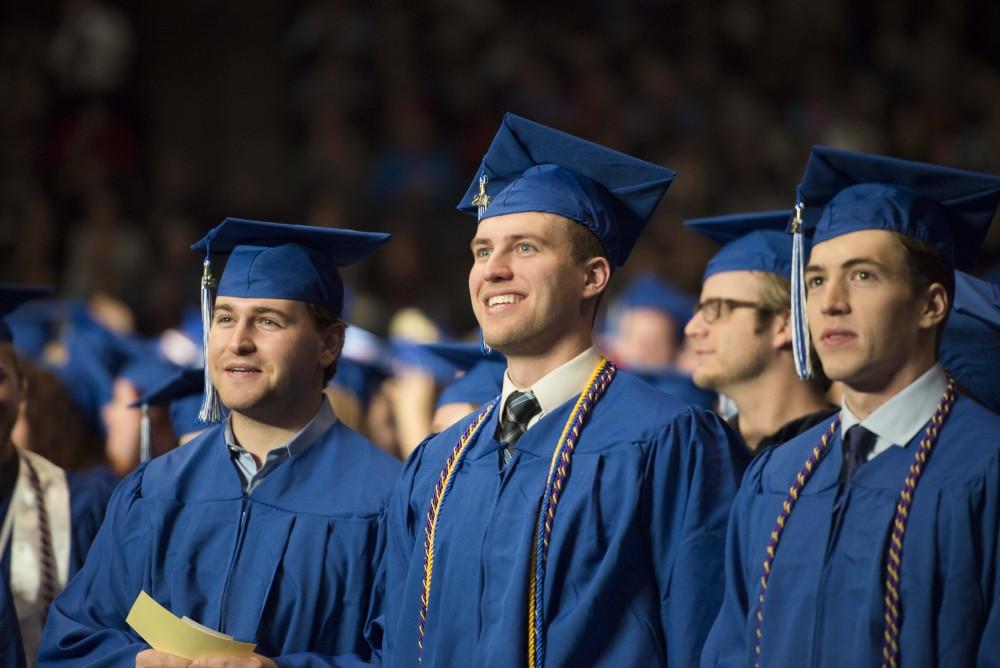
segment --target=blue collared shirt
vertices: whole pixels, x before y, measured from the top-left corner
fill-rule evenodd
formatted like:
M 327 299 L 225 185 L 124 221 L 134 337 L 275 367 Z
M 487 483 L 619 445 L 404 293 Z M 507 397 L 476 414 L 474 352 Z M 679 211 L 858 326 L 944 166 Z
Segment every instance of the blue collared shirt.
M 947 378 L 945 371 L 939 364 L 934 364 L 929 370 L 873 412 L 863 421 L 853 414 L 844 399 L 841 409 L 841 437 L 852 426 L 859 423 L 878 437 L 869 460 L 894 446 L 906 447 L 909 442 L 926 424 L 934 414 L 946 390 Z
M 251 453 L 237 443 L 231 424 L 231 418 L 227 421 L 224 436 L 235 466 L 241 477 L 245 494 L 250 494 L 268 474 L 289 458 L 305 450 L 336 422 L 337 418 L 328 400 L 324 398 L 318 411 L 311 421 L 307 424 L 286 443 L 269 451 L 262 466 L 258 466 L 256 460 Z

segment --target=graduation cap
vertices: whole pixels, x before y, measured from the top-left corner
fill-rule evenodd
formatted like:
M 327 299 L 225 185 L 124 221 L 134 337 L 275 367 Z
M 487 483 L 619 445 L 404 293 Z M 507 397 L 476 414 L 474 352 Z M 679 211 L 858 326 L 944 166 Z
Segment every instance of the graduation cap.
M 148 406 L 168 406 L 173 430 L 178 437 L 203 429 L 205 426 L 198 418 L 204 387 L 204 370 L 200 368 L 185 368 L 176 370 L 143 393 L 142 398 L 131 404 L 132 408 L 142 408 L 141 428 L 140 461 L 147 461 L 151 455 L 151 445 Z
M 0 342 L 12 343 L 13 337 L 11 329 L 2 319 L 26 302 L 52 292 L 51 287 L 21 285 L 5 283 L 0 283 Z
M 207 340 L 212 318 L 213 295 L 243 298 L 263 298 L 286 299 L 322 305 L 339 317 L 343 306 L 343 284 L 337 268 L 355 263 L 370 254 L 390 238 L 388 234 L 257 221 L 234 218 L 227 218 L 193 245 L 192 249 L 205 252 L 202 287 L 203 347 L 207 350 Z M 216 421 L 221 418 L 221 407 L 205 367 L 205 401 L 200 416 L 203 421 Z M 228 254 L 228 260 L 217 286 L 211 271 L 211 257 L 213 253 Z
M 939 361 L 955 378 L 961 386 L 971 392 L 974 397 L 995 412 L 1000 412 L 1000 375 L 997 371 L 1000 367 L 1000 285 L 972 277 L 962 272 L 956 272 L 955 300 L 941 339 Z
M 477 215 L 479 219 L 520 212 L 542 212 L 560 215 L 582 224 L 596 236 L 613 266 L 622 266 L 645 225 L 675 176 L 673 171 L 508 113 L 486 154 L 467 192 L 458 205 L 459 210 Z
M 802 378 L 810 377 L 808 327 L 804 310 L 805 290 L 803 275 L 805 257 L 803 236 L 808 234 L 814 246 L 842 235 L 864 230 L 883 230 L 895 232 L 921 241 L 939 255 L 949 266 L 960 269 L 969 268 L 978 253 L 1000 201 L 1000 177 L 924 163 L 816 146 L 812 150 L 803 178 L 797 189 L 796 210 L 788 229 L 793 233 L 792 311 L 794 332 L 793 343 L 797 371 Z
M 484 404 L 501 394 L 504 373 L 507 365 L 505 357 L 494 350 L 484 351 L 480 344 L 464 343 L 436 343 L 425 345 L 430 352 L 453 365 L 455 369 L 464 372 L 461 376 L 450 381 L 441 392 L 436 403 L 436 407 L 455 403 Z
M 719 396 L 713 391 L 698 387 L 689 375 L 670 370 L 666 370 L 653 372 L 632 370 L 631 373 L 656 389 L 688 403 L 709 410 L 714 409 Z
M 39 362 L 44 357 L 46 346 L 59 339 L 61 327 L 68 321 L 72 303 L 66 300 L 45 299 L 29 301 L 11 312 L 4 320 L 11 333 L 14 346 L 18 353 Z
M 790 280 L 792 265 L 792 244 L 785 231 L 793 212 L 789 209 L 698 218 L 684 221 L 685 226 L 696 231 L 722 246 L 707 264 L 702 281 L 715 274 L 733 271 L 758 271 L 776 274 Z
M 346 330 L 344 343 L 336 372 L 328 385 L 340 388 L 355 396 L 362 407 L 367 407 L 370 403 L 371 398 L 378 390 L 383 382 L 392 376 L 392 347 L 378 336 L 362 328 L 352 325 Z
M 696 301 L 694 297 L 678 290 L 661 278 L 652 273 L 644 273 L 633 279 L 621 296 L 619 302 L 619 307 L 624 310 L 645 308 L 661 312 L 671 317 L 679 328 L 683 327 L 690 318 Z

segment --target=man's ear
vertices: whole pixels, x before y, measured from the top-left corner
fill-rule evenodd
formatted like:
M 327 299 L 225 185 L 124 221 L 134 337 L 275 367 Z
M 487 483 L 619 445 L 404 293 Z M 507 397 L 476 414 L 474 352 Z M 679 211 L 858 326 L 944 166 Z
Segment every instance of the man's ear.
M 793 336 L 791 316 L 790 311 L 781 311 L 773 314 L 769 330 L 771 334 L 771 345 L 774 350 L 790 349 L 792 345 Z
M 327 368 L 339 359 L 345 338 L 346 326 L 343 320 L 339 320 L 321 332 L 322 344 L 320 355 L 320 367 Z
M 608 259 L 601 256 L 591 258 L 584 263 L 584 281 L 582 298 L 585 300 L 595 297 L 603 293 L 606 289 L 611 276 L 611 267 Z
M 919 321 L 919 326 L 925 329 L 935 329 L 946 317 L 950 307 L 947 291 L 944 285 L 934 282 L 927 289 L 925 297 L 925 303 Z

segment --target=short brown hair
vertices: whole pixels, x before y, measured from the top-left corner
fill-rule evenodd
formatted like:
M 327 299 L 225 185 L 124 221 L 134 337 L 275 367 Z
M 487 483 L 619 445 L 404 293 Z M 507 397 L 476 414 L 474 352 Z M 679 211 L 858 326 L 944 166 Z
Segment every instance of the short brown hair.
M 567 230 L 569 237 L 571 259 L 578 264 L 583 264 L 592 258 L 599 257 L 607 258 L 607 253 L 595 234 L 583 225 L 575 221 L 568 219 Z M 593 321 L 595 321 L 603 298 L 603 291 L 594 301 Z
M 790 311 L 791 305 L 791 294 L 790 281 L 783 276 L 769 272 L 757 271 L 753 272 L 758 278 L 758 302 L 760 307 L 757 311 L 757 318 L 755 333 L 760 333 L 771 321 L 776 314 Z
M 938 350 L 951 306 L 954 302 L 955 286 L 954 270 L 942 256 L 920 240 L 897 233 L 896 235 L 906 252 L 906 257 L 911 289 L 914 295 L 919 295 L 926 291 L 932 284 L 937 283 L 943 285 L 946 291 L 948 302 L 948 309 L 945 317 L 938 326 L 935 333 L 935 349 Z
M 324 305 L 313 303 L 305 303 L 311 320 L 317 332 L 324 334 L 329 328 L 338 324 L 345 325 L 344 321 L 328 307 Z M 339 358 L 339 351 L 337 357 L 333 363 L 324 369 L 323 385 L 326 386 L 335 375 Z

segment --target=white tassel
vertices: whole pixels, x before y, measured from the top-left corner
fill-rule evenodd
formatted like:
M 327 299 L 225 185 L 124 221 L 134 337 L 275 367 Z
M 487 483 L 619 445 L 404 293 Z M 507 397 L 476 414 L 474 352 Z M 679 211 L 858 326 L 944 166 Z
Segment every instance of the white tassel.
M 151 457 L 151 434 L 150 425 L 149 408 L 147 403 L 143 403 L 141 407 L 140 432 L 140 463 L 146 463 Z
M 203 274 L 201 284 L 201 311 L 203 331 L 203 354 L 205 363 L 204 374 L 204 399 L 198 415 L 199 422 L 218 422 L 222 416 L 221 404 L 216 391 L 211 381 L 208 365 L 208 351 L 209 333 L 213 316 L 213 306 L 215 282 L 212 276 L 209 256 L 207 252 L 203 267 Z
M 807 315 L 805 306 L 806 298 L 804 275 L 805 254 L 804 249 L 804 234 L 802 228 L 802 210 L 803 206 L 800 201 L 795 208 L 795 216 L 792 222 L 793 243 L 791 285 L 791 308 L 793 335 L 793 355 L 797 374 L 800 379 L 810 379 L 813 375 L 810 352 L 810 335 Z

